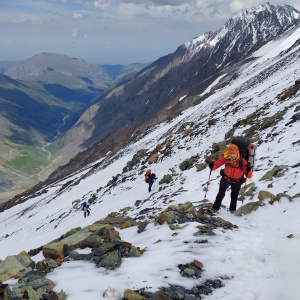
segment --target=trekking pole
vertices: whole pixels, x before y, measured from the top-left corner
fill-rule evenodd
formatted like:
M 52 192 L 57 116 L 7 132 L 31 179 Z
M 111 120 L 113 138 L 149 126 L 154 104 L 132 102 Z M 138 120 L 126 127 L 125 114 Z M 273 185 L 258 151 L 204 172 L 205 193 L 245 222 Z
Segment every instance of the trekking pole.
M 211 172 L 212 174 L 212 169 L 210 169 L 209 177 L 208 178 L 206 190 L 204 199 L 206 199 L 206 195 L 208 190 L 208 186 L 210 182 Z

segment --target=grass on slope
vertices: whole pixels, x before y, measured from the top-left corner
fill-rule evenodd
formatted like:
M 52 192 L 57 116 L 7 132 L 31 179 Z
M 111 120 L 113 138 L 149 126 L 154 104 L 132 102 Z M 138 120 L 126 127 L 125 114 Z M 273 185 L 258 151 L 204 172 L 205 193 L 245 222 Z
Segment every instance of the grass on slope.
M 47 153 L 40 149 L 32 146 L 24 145 L 20 145 L 18 148 L 18 154 L 20 155 L 15 156 L 13 159 L 7 162 L 7 165 L 13 169 L 15 169 L 29 175 L 34 175 L 41 171 L 45 166 L 49 164 L 49 162 L 47 158 Z

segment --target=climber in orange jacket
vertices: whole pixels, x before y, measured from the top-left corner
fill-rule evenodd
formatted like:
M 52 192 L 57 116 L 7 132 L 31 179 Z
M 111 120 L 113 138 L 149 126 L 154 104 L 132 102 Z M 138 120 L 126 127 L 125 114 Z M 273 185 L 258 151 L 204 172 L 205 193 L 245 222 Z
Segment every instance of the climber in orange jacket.
M 242 183 L 246 181 L 244 175 L 248 178 L 252 178 L 252 174 L 251 163 L 247 162 L 245 158 L 241 157 L 238 148 L 235 144 L 231 144 L 225 152 L 223 153 L 221 158 L 216 161 L 209 164 L 210 170 L 215 170 L 225 164 L 225 168 L 220 171 L 222 177 L 220 182 L 219 191 L 216 197 L 216 199 L 213 205 L 213 210 L 219 210 L 223 199 L 225 196 L 226 191 L 229 186 L 231 186 L 231 200 L 229 209 L 232 213 L 236 210 L 237 200 Z

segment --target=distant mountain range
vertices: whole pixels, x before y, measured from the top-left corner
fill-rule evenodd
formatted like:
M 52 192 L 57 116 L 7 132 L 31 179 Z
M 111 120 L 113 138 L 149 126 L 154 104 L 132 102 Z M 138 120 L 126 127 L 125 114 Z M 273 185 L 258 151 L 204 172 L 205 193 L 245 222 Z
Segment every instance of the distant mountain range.
M 230 19 L 226 23 L 222 28 L 215 32 L 209 32 L 182 45 L 173 53 L 163 57 L 135 73 L 127 74 L 115 81 L 123 68 L 117 66 L 110 68 L 103 66 L 100 73 L 104 81 L 100 81 L 95 67 L 88 68 L 87 63 L 82 60 L 57 55 L 49 54 L 51 64 L 37 65 L 30 60 L 26 64 L 12 67 L 5 72 L 10 76 L 42 85 L 42 90 L 45 90 L 53 96 L 68 103 L 67 97 L 60 97 L 65 94 L 59 89 L 86 93 L 95 92 L 97 96 L 89 102 L 82 112 L 79 108 L 74 112 L 72 121 L 62 128 L 57 138 L 47 149 L 52 153 L 52 170 L 59 165 L 68 163 L 64 166 L 60 166 L 51 175 L 48 182 L 54 181 L 67 175 L 105 156 L 109 151 L 116 151 L 138 136 L 142 137 L 143 133 L 162 122 L 168 122 L 188 108 L 199 104 L 213 94 L 238 78 L 242 68 L 246 67 L 248 63 L 256 59 L 251 54 L 270 41 L 288 36 L 300 26 L 300 12 L 288 5 L 274 6 L 268 3 L 251 9 L 246 9 Z M 47 55 L 43 53 L 35 56 L 36 62 Z M 63 60 L 59 63 L 55 62 L 58 57 Z
M 117 299 L 140 300 L 217 300 L 298 300 L 300 234 L 299 229 L 300 197 L 300 23 L 292 21 L 267 40 L 256 45 L 253 36 L 249 39 L 236 33 L 237 40 L 223 40 L 230 33 L 225 30 L 201 43 L 189 43 L 180 48 L 184 56 L 177 55 L 177 71 L 185 70 L 174 84 L 169 84 L 168 69 L 163 68 L 158 79 L 150 75 L 158 66 L 158 62 L 140 73 L 143 78 L 148 70 L 149 77 L 144 79 L 143 91 L 139 77 L 110 90 L 113 95 L 131 94 L 130 99 L 120 98 L 120 106 L 124 109 L 123 102 L 134 109 L 138 104 L 142 115 L 150 104 L 146 97 L 152 83 L 172 100 L 151 118 L 140 124 L 129 122 L 78 154 L 66 165 L 60 168 L 45 181 L 0 206 L 0 299 L 37 299 L 98 300 Z M 220 210 L 214 211 L 212 206 L 218 193 L 221 179 L 220 172 L 225 166 L 211 172 L 208 163 L 221 157 L 236 136 L 248 137 L 257 147 L 252 165 L 253 176 L 240 185 L 236 211 L 230 211 L 232 191 L 239 184 L 231 185 L 224 198 Z M 289 14 L 279 14 L 281 7 L 266 5 L 250 11 L 240 21 L 246 34 L 255 33 L 253 26 L 261 23 L 255 18 L 268 10 L 275 22 L 289 18 Z M 200 71 L 207 72 L 205 66 L 223 70 L 214 78 L 206 78 L 179 93 L 181 85 L 186 86 Z M 158 176 L 149 193 L 144 175 L 149 168 Z M 96 103 L 84 113 L 87 127 L 96 125 L 88 121 L 89 113 L 97 116 Z M 209 60 L 198 57 L 196 66 L 190 63 L 200 50 L 206 58 L 211 57 L 217 65 L 210 65 Z M 81 203 L 90 202 L 91 213 L 85 218 Z M 110 116 L 115 120 L 122 117 L 118 106 Z M 142 91 L 145 98 L 144 105 L 134 102 Z M 110 99 L 107 93 L 98 106 L 99 111 L 103 102 Z M 217 53 L 222 44 L 224 52 Z M 245 51 L 245 55 L 239 54 L 238 49 Z
M 118 66 L 117 70 L 108 65 L 104 67 L 86 63 L 83 59 L 72 58 L 64 55 L 49 53 L 41 53 L 21 62 L 1 62 L 0 67 L 3 72 L 0 76 L 0 137 L 4 142 L 0 147 L 1 151 L 0 162 L 1 169 L 0 174 L 0 200 L 6 191 L 10 195 L 13 187 L 17 188 L 20 183 L 27 188 L 39 181 L 46 178 L 47 174 L 59 165 L 59 158 L 57 164 L 53 160 L 58 147 L 55 143 L 48 147 L 54 139 L 73 125 L 88 106 L 91 100 L 108 88 L 120 77 L 139 68 L 138 64 L 131 66 Z M 44 168 L 48 168 L 46 173 Z
M 219 84 L 220 88 L 238 76 L 239 67 L 256 58 L 251 57 L 251 53 L 270 41 L 283 35 L 289 30 L 294 30 L 299 26 L 300 12 L 288 5 L 274 6 L 268 3 L 251 9 L 245 9 L 227 21 L 222 28 L 214 32 L 209 32 L 182 45 L 172 54 L 162 57 L 137 73 L 134 78 L 125 78 L 115 86 L 106 91 L 92 101 L 92 106 L 82 116 L 60 139 L 59 143 L 61 150 L 65 153 L 75 153 L 87 148 L 100 141 L 97 149 L 107 144 L 103 143 L 102 139 L 114 146 L 122 144 L 120 140 L 126 141 L 126 139 L 160 122 L 165 121 L 189 107 L 197 104 L 204 100 L 208 95 L 201 95 L 219 76 L 224 76 Z M 120 130 L 122 134 L 117 134 L 115 130 Z M 111 149 L 107 146 L 104 152 Z M 92 155 L 87 156 L 92 160 Z M 128 137 L 124 132 L 128 132 Z

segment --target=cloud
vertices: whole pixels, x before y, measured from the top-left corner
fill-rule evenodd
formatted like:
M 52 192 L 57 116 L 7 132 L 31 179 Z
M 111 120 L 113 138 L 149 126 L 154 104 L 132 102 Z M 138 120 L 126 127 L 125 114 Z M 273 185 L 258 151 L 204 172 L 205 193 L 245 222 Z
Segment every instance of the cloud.
M 72 32 L 72 36 L 71 34 L 72 38 L 75 38 L 79 36 L 79 28 L 74 28 Z
M 24 47 L 31 48 L 32 54 L 42 51 L 65 53 L 95 61 L 102 60 L 106 62 L 111 61 L 126 63 L 132 61 L 148 62 L 173 51 L 180 45 L 208 31 L 214 31 L 220 29 L 228 19 L 244 8 L 265 4 L 266 0 L 213 0 L 78 0 L 18 0 L 18 6 L 11 1 L 0 0 L 0 26 L 5 29 L 0 32 L 0 40 L 14 40 L 16 45 L 13 49 L 19 49 L 19 56 L 24 57 Z M 1 50 L 7 53 L 4 59 L 12 59 L 11 45 L 4 48 L 3 44 Z M 300 10 L 300 0 L 289 0 L 289 4 Z M 272 0 L 272 5 L 282 5 L 287 0 Z M 29 39 L 34 39 L 37 43 L 29 42 Z M 111 50 L 105 52 L 106 48 Z M 72 46 L 76 43 L 77 47 Z
M 84 16 L 82 14 L 77 12 L 73 12 L 72 17 L 72 19 L 80 19 Z

